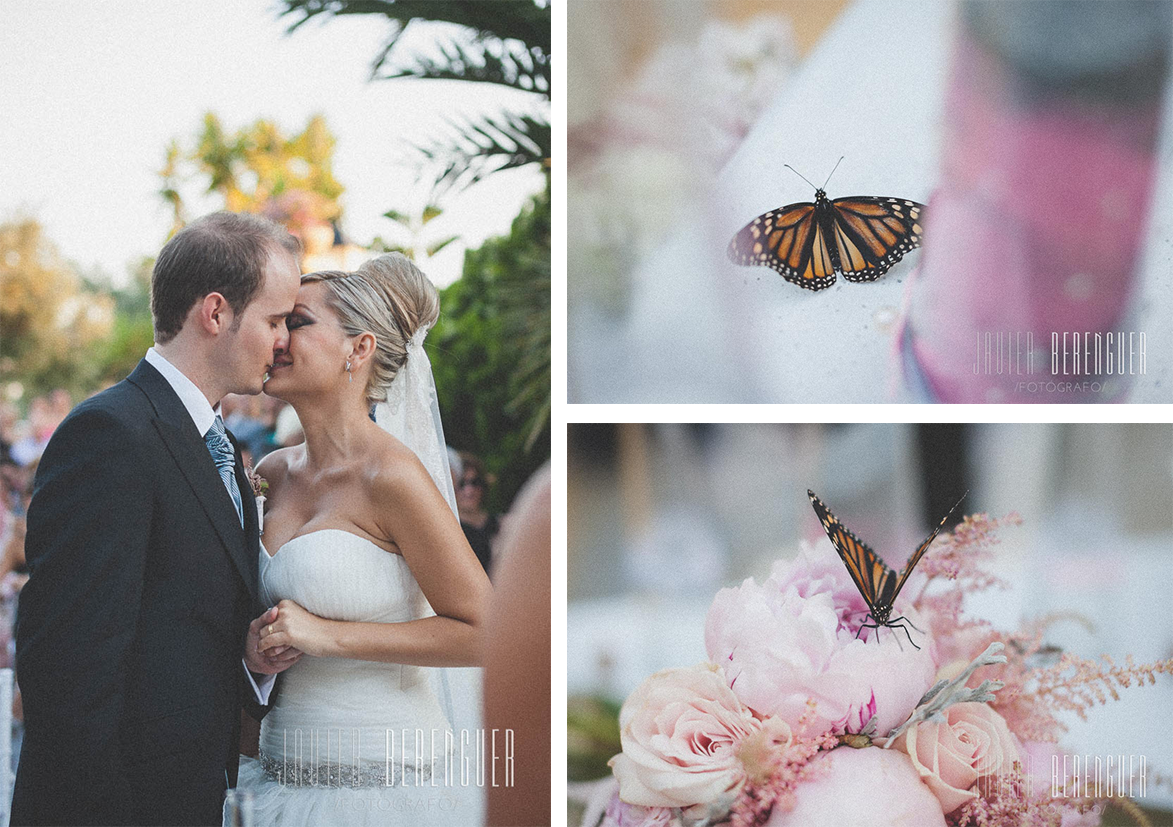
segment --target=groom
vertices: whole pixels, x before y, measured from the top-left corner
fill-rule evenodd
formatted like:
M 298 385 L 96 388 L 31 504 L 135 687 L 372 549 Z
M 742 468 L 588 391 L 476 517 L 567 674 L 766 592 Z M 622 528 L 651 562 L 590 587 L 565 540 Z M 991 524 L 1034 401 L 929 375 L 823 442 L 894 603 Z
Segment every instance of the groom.
M 239 454 L 219 415 L 219 400 L 228 393 L 259 394 L 269 365 L 289 346 L 285 320 L 295 304 L 300 278 L 297 241 L 278 225 L 250 214 L 215 213 L 190 224 L 163 247 L 152 275 L 151 301 L 156 343 L 126 380 L 80 404 L 57 429 L 40 463 L 27 519 L 26 553 L 31 576 L 20 597 L 17 624 L 17 673 L 26 725 L 12 805 L 12 825 L 151 824 L 220 825 L 224 790 L 236 783 L 241 703 L 266 704 L 274 676 L 301 657 L 293 648 L 271 659 L 256 653 L 259 630 L 276 619 L 275 609 L 262 613 L 257 594 L 259 535 L 256 503 Z

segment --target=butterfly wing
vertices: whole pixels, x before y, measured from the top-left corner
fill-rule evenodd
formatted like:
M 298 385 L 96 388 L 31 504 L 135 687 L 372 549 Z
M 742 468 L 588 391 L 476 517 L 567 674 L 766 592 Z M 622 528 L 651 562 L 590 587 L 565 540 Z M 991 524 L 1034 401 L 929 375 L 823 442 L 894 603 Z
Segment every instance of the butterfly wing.
M 760 215 L 738 232 L 728 246 L 727 255 L 735 263 L 741 265 L 762 265 L 774 269 L 788 281 L 803 288 L 817 291 L 831 286 L 836 281 L 828 239 L 815 216 L 815 203 L 805 202 L 785 206 Z
M 924 205 L 910 200 L 883 197 L 855 196 L 831 200 L 834 240 L 839 261 L 839 268 L 846 280 L 854 282 L 870 282 L 879 278 L 908 252 L 920 246 L 923 236 L 923 219 Z
M 894 593 L 891 598 L 893 602 L 913 569 L 928 549 L 948 519 L 968 494 L 967 491 L 941 520 L 937 526 L 928 537 L 914 552 L 900 572 L 896 579 Z
M 885 602 L 881 597 L 887 592 L 892 591 L 895 574 L 872 549 L 857 538 L 837 519 L 814 493 L 808 489 L 808 496 L 824 529 L 846 566 L 850 576 L 871 610 L 875 619 L 885 606 L 890 607 L 890 601 Z

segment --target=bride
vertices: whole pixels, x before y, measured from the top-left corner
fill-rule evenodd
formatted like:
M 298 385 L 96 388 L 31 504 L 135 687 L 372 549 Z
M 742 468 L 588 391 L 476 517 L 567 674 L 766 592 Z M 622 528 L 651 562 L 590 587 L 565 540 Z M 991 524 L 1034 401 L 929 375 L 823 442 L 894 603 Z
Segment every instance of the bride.
M 472 732 L 454 732 L 424 668 L 478 665 L 490 584 L 458 525 L 429 362 L 421 344 L 439 311 L 437 291 L 405 256 L 390 253 L 365 263 L 354 273 L 327 271 L 305 275 L 289 323 L 288 353 L 271 369 L 265 392 L 292 404 L 302 424 L 305 443 L 268 454 L 256 469 L 268 485 L 259 570 L 262 601 L 278 607 L 278 619 L 261 631 L 260 651 L 296 649 L 305 654 L 282 675 L 260 730 L 260 759 L 242 759 L 237 790 L 251 793 L 255 825 L 341 824 L 462 825 L 480 822 L 479 802 L 466 762 L 477 741 Z M 376 422 L 368 414 L 376 402 Z

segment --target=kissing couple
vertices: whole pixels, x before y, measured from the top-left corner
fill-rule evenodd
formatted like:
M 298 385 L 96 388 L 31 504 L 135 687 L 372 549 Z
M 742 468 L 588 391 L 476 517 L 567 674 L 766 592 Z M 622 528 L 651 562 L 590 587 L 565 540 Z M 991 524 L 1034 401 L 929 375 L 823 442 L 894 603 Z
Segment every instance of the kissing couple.
M 164 246 L 154 267 L 150 290 L 155 344 L 127 379 L 79 404 L 56 430 L 39 465 L 27 522 L 26 552 L 30 575 L 18 602 L 16 665 L 26 724 L 11 810 L 13 825 L 221 825 L 226 789 L 248 792 L 255 824 L 478 824 L 480 798 L 449 778 L 423 796 L 416 785 L 432 784 L 453 750 L 452 711 L 437 698 L 452 695 L 446 672 L 476 680 L 467 670 L 428 669 L 477 665 L 490 586 L 459 525 L 431 369 L 422 341 L 440 312 L 436 289 L 412 262 L 399 254 L 381 255 L 352 272 L 299 273 L 299 242 L 280 226 L 258 216 L 220 212 L 190 223 Z M 268 484 L 262 510 L 236 444 L 219 414 L 222 397 L 263 391 L 292 405 L 304 429 L 305 443 L 268 454 L 255 471 Z M 239 755 L 242 707 L 261 722 L 259 759 Z

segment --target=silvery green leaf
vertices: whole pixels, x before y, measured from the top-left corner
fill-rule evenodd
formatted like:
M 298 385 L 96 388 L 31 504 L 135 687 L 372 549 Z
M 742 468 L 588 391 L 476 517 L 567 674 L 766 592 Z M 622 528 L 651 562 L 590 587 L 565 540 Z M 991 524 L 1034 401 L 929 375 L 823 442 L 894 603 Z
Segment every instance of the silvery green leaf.
M 995 641 L 990 644 L 983 653 L 976 658 L 952 681 L 940 681 L 929 690 L 905 722 L 887 734 L 884 749 L 890 747 L 897 737 L 918 723 L 933 720 L 940 722 L 946 720 L 943 711 L 953 704 L 967 702 L 989 702 L 995 698 L 994 692 L 1004 687 L 1004 682 L 986 679 L 976 688 L 970 688 L 965 685 L 979 667 L 1007 662 L 1005 656 L 998 654 L 1004 647 L 1002 643 Z

